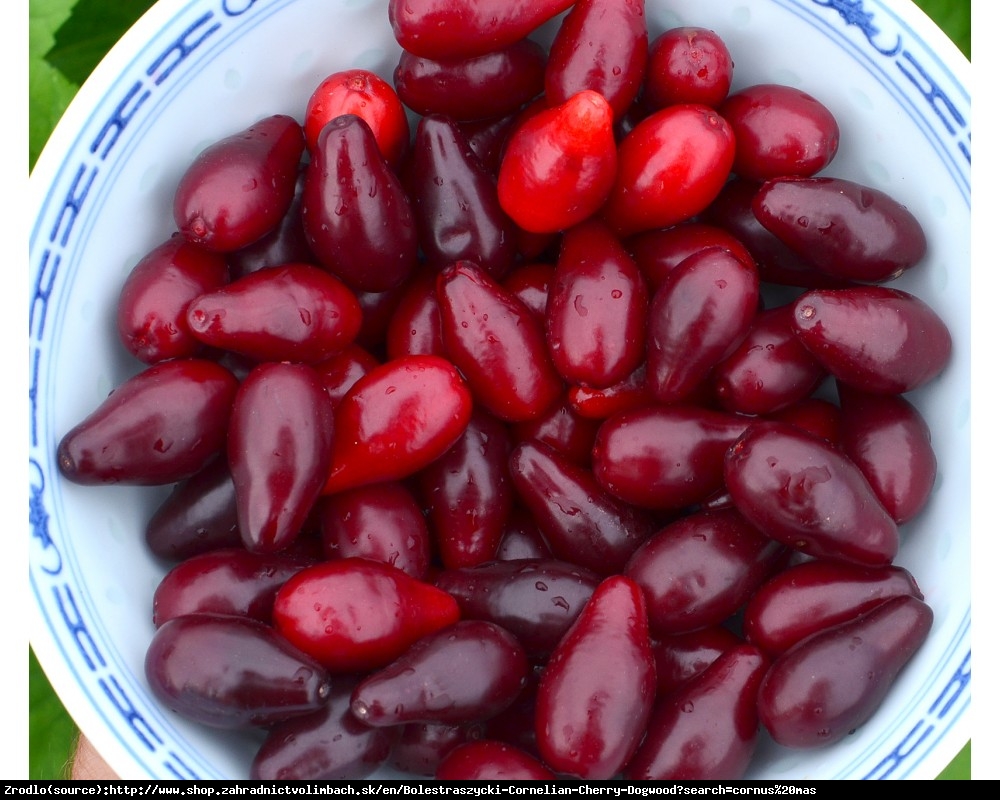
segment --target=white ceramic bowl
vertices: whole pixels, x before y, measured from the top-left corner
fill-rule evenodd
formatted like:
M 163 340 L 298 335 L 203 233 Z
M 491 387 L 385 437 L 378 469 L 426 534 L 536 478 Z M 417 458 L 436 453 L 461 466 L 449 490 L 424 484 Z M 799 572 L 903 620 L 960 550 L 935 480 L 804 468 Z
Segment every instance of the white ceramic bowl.
M 390 76 L 398 55 L 382 0 L 161 0 L 118 44 L 82 88 L 51 138 L 31 178 L 29 391 L 30 636 L 37 655 L 69 712 L 121 776 L 139 778 L 244 778 L 258 738 L 221 733 L 182 720 L 152 699 L 143 676 L 144 651 L 152 634 L 151 596 L 165 568 L 146 551 L 141 531 L 164 490 L 79 487 L 61 479 L 53 457 L 60 437 L 138 366 L 124 355 L 114 333 L 113 312 L 121 281 L 138 258 L 173 231 L 170 199 L 179 174 L 202 147 L 272 112 L 301 117 L 307 98 L 320 79 L 338 69 L 359 65 Z M 720 32 L 734 55 L 736 87 L 766 81 L 793 84 L 815 95 L 833 110 L 842 127 L 842 148 L 827 172 L 883 188 L 910 208 L 925 226 L 931 246 L 925 261 L 895 284 L 927 299 L 948 323 L 954 338 L 954 356 L 941 378 L 912 395 L 930 424 L 940 465 L 932 500 L 919 520 L 905 526 L 900 562 L 915 574 L 936 617 L 930 636 L 874 718 L 836 747 L 804 753 L 763 745 L 750 776 L 770 779 L 933 778 L 970 737 L 970 119 L 969 62 L 909 0 L 670 0 L 646 0 L 650 31 L 691 23 Z

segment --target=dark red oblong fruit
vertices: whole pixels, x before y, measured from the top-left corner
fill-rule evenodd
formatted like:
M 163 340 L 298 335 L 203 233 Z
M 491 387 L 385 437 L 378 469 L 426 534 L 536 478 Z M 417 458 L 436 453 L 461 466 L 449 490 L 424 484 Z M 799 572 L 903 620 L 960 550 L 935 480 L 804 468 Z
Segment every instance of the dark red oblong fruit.
M 650 720 L 647 735 L 635 756 L 622 773 L 627 780 L 737 780 L 743 776 L 753 756 L 758 738 L 757 693 L 769 664 L 763 655 L 751 645 L 742 644 L 724 652 L 707 668 L 658 702 Z
M 693 405 L 648 405 L 611 416 L 599 428 L 593 451 L 593 473 L 600 485 L 613 495 L 630 504 L 651 509 L 676 510 L 701 502 L 724 486 L 723 462 L 726 451 L 746 429 L 748 422 L 746 418 Z
M 733 352 L 750 329 L 758 308 L 759 278 L 755 268 L 742 261 L 728 250 L 713 248 L 695 253 L 671 271 L 651 299 L 647 326 L 647 379 L 651 391 L 661 403 L 673 403 L 688 398 L 709 375 L 715 366 Z
M 920 261 L 926 253 L 927 241 L 922 227 L 914 215 L 894 198 L 877 189 L 844 179 L 828 177 L 774 178 L 764 183 L 752 201 L 753 212 L 761 224 L 814 268 L 839 279 L 875 283 L 892 280 Z
M 933 614 L 929 606 L 913 596 L 905 595 L 887 600 L 859 617 L 813 634 L 789 649 L 772 664 L 760 687 L 757 705 L 761 723 L 780 745 L 798 748 L 815 748 L 839 741 L 870 719 L 887 695 L 899 673 L 924 642 L 932 624 Z
M 453 781 L 484 780 L 555 780 L 556 776 L 540 761 L 525 751 L 510 744 L 493 740 L 484 739 L 457 745 L 439 764 L 434 776 L 436 780 Z
M 513 264 L 517 245 L 514 224 L 503 211 L 497 198 L 495 182 L 473 153 L 454 120 L 440 113 L 422 117 L 418 124 L 408 173 L 410 190 L 422 251 L 430 268 L 438 270 L 456 261 L 467 260 L 479 265 L 494 278 L 502 278 Z
M 576 618 L 600 581 L 595 573 L 564 561 L 549 558 L 496 561 L 475 566 L 442 571 L 435 579 L 435 585 L 451 594 L 458 602 L 464 618 L 486 620 L 502 626 L 514 634 L 523 645 L 530 656 L 547 655 L 553 650 Z
M 724 463 L 725 484 L 737 508 L 759 529 L 790 547 L 816 557 L 837 559 L 866 566 L 888 566 L 896 556 L 899 545 L 899 529 L 877 498 L 858 467 L 839 449 L 829 442 L 790 424 L 760 420 L 753 422 L 727 453 Z
M 897 523 L 902 524 L 914 518 L 926 504 L 933 488 L 937 472 L 937 460 L 932 444 L 929 426 L 917 408 L 902 396 L 869 394 L 840 384 L 838 390 L 841 411 L 840 442 L 847 455 L 861 468 L 876 494 Z
M 273 115 L 215 143 L 198 155 L 180 178 L 173 200 L 173 216 L 178 229 L 189 241 L 215 251 L 228 252 L 247 246 L 279 225 L 294 197 L 300 159 L 305 146 L 302 128 L 296 120 L 286 115 Z
M 360 330 L 362 322 L 361 308 L 351 289 L 330 273 L 309 264 L 288 264 L 259 269 L 226 285 L 198 296 L 187 305 L 186 322 L 194 337 L 212 347 L 237 353 L 258 361 L 292 361 L 316 363 L 330 357 L 352 343 Z
M 617 119 L 623 116 L 639 92 L 647 60 L 648 42 L 644 0 L 625 2 L 618 0 L 578 0 L 562 20 L 551 45 L 545 70 L 545 94 L 548 105 L 563 103 L 575 93 L 587 89 L 597 91 L 608 100 Z
M 446 569 L 474 566 L 494 559 L 513 504 L 514 493 L 510 483 L 508 464 L 512 443 L 507 427 L 498 419 L 476 408 L 467 426 L 456 442 L 447 452 L 420 471 L 415 480 L 421 496 L 435 543 L 435 551 Z
M 162 578 L 153 594 L 153 624 L 158 627 L 170 619 L 192 613 L 233 614 L 257 619 L 270 624 L 273 600 L 278 588 L 290 577 L 311 562 L 303 557 L 280 554 L 256 554 L 239 547 L 219 549 L 192 557 L 175 566 Z
M 288 580 L 278 591 L 273 608 L 273 621 L 278 632 L 295 646 L 314 657 L 333 673 L 353 673 L 374 670 L 386 666 L 422 637 L 457 622 L 460 613 L 456 601 L 446 592 L 412 577 L 390 565 L 364 558 L 350 557 L 318 563 L 304 569 Z
M 125 280 L 118 299 L 116 321 L 119 338 L 128 351 L 142 362 L 149 364 L 168 359 L 195 356 L 202 348 L 202 343 L 192 335 L 186 323 L 185 314 L 188 304 L 201 294 L 221 287 L 229 280 L 229 269 L 223 256 L 192 244 L 181 236 L 176 235 L 155 247 L 136 263 Z
M 256 366 L 243 381 L 234 401 L 227 442 L 228 459 L 234 482 L 241 535 L 246 548 L 254 552 L 274 552 L 284 549 L 296 539 L 323 487 L 329 463 L 333 437 L 333 409 L 315 371 L 306 365 L 270 361 Z
M 546 338 L 553 363 L 562 378 L 569 383 L 605 388 L 627 378 L 642 362 L 645 356 L 645 335 L 648 298 L 644 277 L 615 235 L 598 219 L 572 227 L 563 234 L 555 272 L 549 292 L 546 315 Z
M 472 395 L 457 368 L 442 357 L 431 355 L 400 356 L 374 368 L 355 383 L 334 410 L 335 438 L 323 495 L 369 484 L 409 477 L 448 451 L 465 429 L 471 418 L 473 404 Z
M 613 111 L 604 96 L 590 89 L 583 89 L 556 106 L 541 108 L 513 130 L 505 148 L 498 176 L 497 192 L 502 208 L 523 230 L 535 233 L 555 233 L 586 220 L 601 208 L 614 182 L 617 159 L 613 128 Z
M 515 112 L 542 92 L 545 67 L 545 50 L 532 39 L 521 39 L 507 46 L 477 56 L 439 60 L 420 57 L 403 50 L 393 74 L 393 81 L 399 97 L 406 106 L 421 116 L 440 114 L 458 122 L 499 118 Z
M 650 628 L 654 636 L 679 634 L 722 623 L 738 611 L 783 560 L 785 548 L 760 532 L 733 508 L 724 508 L 693 513 L 668 524 L 639 547 L 626 564 L 624 573 L 641 587 L 645 596 Z
M 120 384 L 84 419 L 62 437 L 57 450 L 58 467 L 62 475 L 72 482 L 86 485 L 107 484 L 163 485 L 177 482 L 197 473 L 224 449 L 232 403 L 239 385 L 234 375 L 216 362 L 200 359 L 180 359 L 162 362 L 149 367 Z
M 299 651 L 270 626 L 257 620 L 233 615 L 191 614 L 169 620 L 155 632 L 145 654 L 145 675 L 153 694 L 168 708 L 186 718 L 215 728 L 238 728 L 270 726 L 283 720 L 317 711 L 325 704 L 331 689 L 331 677 L 316 660 Z
M 793 329 L 803 344 L 827 371 L 844 384 L 863 391 L 880 394 L 901 394 L 922 386 L 940 374 L 950 358 L 952 347 L 951 335 L 943 321 L 932 308 L 916 296 L 901 290 L 878 286 L 864 286 L 839 289 L 813 290 L 800 295 L 793 307 Z
M 302 221 L 308 243 L 322 266 L 357 291 L 382 292 L 401 284 L 417 266 L 418 236 L 408 197 L 396 175 L 382 156 L 373 133 L 366 122 L 355 114 L 345 114 L 327 123 L 321 131 L 307 168 L 302 197 Z
M 487 53 L 524 38 L 543 23 L 568 8 L 573 0 L 485 0 L 456 3 L 451 0 L 390 0 L 388 7 L 389 19 L 395 38 L 405 51 L 430 58 L 462 58 Z
M 642 591 L 627 577 L 615 575 L 601 582 L 542 670 L 536 703 L 535 727 L 539 750 L 545 763 L 554 771 L 588 780 L 606 780 L 618 773 L 634 753 L 645 731 L 646 723 L 652 710 L 655 692 L 655 669 Z
M 156 556 L 173 562 L 178 562 L 215 549 L 241 545 L 235 498 L 235 490 L 225 454 L 221 454 L 197 473 L 177 483 L 147 521 L 144 536 L 146 544 Z
M 601 214 L 619 235 L 626 236 L 646 230 L 670 226 L 689 219 L 705 209 L 713 200 L 728 178 L 735 151 L 733 132 L 725 119 L 711 108 L 697 104 L 678 104 L 653 112 L 632 129 L 619 144 L 617 176 Z
M 762 311 L 754 319 L 747 334 L 733 352 L 714 367 L 710 378 L 719 404 L 730 412 L 754 415 L 769 414 L 793 404 L 811 395 L 826 375 L 825 370 L 799 340 L 792 328 L 792 305 L 783 305 Z
M 400 730 L 367 726 L 357 720 L 350 711 L 350 696 L 355 684 L 352 680 L 336 679 L 324 706 L 316 712 L 279 723 L 269 728 L 266 737 L 257 750 L 250 765 L 250 780 L 275 781 L 314 780 L 354 780 L 368 777 L 388 760 L 400 735 Z
M 425 579 L 429 568 L 431 556 L 431 537 L 420 505 L 410 488 L 401 482 L 388 481 L 345 490 L 319 499 L 315 511 L 319 522 L 324 554 L 329 559 L 362 557 L 387 563 L 418 579 Z
M 727 119 L 736 136 L 736 153 L 732 171 L 742 178 L 759 181 L 786 176 L 811 176 L 827 166 L 833 159 L 839 147 L 840 137 L 839 127 L 831 110 L 812 95 L 794 87 L 778 84 L 755 84 L 730 94 L 719 107 L 719 112 Z
M 742 644 L 741 639 L 726 627 L 721 625 L 701 629 L 687 633 L 655 638 L 653 644 L 657 681 L 657 695 L 662 698 L 696 675 L 701 673 L 724 653 L 733 647 Z
M 527 308 L 482 269 L 469 262 L 459 262 L 440 272 L 437 291 L 441 310 L 443 338 L 447 354 L 465 377 L 478 403 L 503 421 L 522 421 L 538 417 L 557 401 L 562 391 L 562 382 L 550 360 L 541 323 Z
M 752 267 L 756 262 L 740 240 L 721 227 L 702 222 L 691 221 L 666 228 L 642 232 L 628 239 L 625 243 L 628 250 L 650 284 L 651 290 L 655 291 L 671 272 L 687 258 L 702 250 L 718 247 L 728 250 L 735 256 Z
M 484 620 L 460 620 L 452 625 L 429 633 L 417 641 L 390 664 L 368 675 L 357 685 L 352 694 L 351 709 L 356 718 L 374 727 L 391 726 L 414 722 L 471 723 L 491 718 L 511 704 L 524 686 L 529 666 L 524 650 L 512 634 L 499 626 Z
M 921 600 L 923 596 L 912 575 L 901 566 L 871 568 L 823 559 L 816 559 L 796 565 L 780 572 L 762 585 L 746 605 L 742 625 L 745 638 L 772 658 L 787 650 L 799 641 L 818 631 L 850 620 L 892 597 L 908 594 Z
M 557 558 L 589 569 L 603 577 L 620 571 L 637 547 L 656 530 L 654 519 L 649 513 L 613 497 L 600 486 L 589 469 L 580 466 L 541 442 L 524 442 L 517 446 L 511 456 L 511 477 L 519 498 L 531 513 L 551 550 Z

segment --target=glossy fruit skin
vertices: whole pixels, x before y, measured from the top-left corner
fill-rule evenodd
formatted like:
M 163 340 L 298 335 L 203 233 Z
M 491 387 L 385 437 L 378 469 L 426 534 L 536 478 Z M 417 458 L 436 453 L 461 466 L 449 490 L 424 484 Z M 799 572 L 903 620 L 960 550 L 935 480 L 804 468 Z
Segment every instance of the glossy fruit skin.
M 618 159 L 613 132 L 613 110 L 603 95 L 585 88 L 555 107 L 547 107 L 533 114 L 512 132 L 503 155 L 498 178 L 497 191 L 501 206 L 522 229 L 534 233 L 554 233 L 584 221 L 602 207 L 614 182 Z
M 562 391 L 562 382 L 551 363 L 541 324 L 530 311 L 483 270 L 470 262 L 460 262 L 443 270 L 438 278 L 437 291 L 441 311 L 443 339 L 447 355 L 465 377 L 477 402 L 499 419 L 510 422 L 532 419 L 542 414 L 557 401 Z
M 381 292 L 400 285 L 417 265 L 418 237 L 409 200 L 398 178 L 382 156 L 371 128 L 358 115 L 345 114 L 327 123 L 320 132 L 306 172 L 303 190 L 302 220 L 308 243 L 321 265 L 353 289 L 360 291 Z
M 617 774 L 633 754 L 642 737 L 653 705 L 655 690 L 655 668 L 642 592 L 636 584 L 626 577 L 617 574 L 602 581 L 552 655 L 543 670 L 538 690 L 535 724 L 539 749 L 544 761 L 553 771 L 589 780 L 606 780 Z
M 327 123 L 344 114 L 353 114 L 363 119 L 374 134 L 379 150 L 390 165 L 398 167 L 409 147 L 410 139 L 409 122 L 404 108 L 392 85 L 371 70 L 352 68 L 332 73 L 319 82 L 307 101 L 303 129 L 307 147 L 311 152 L 316 149 L 320 132 Z
M 236 492 L 237 511 L 242 539 L 247 550 L 262 553 L 276 552 L 289 546 L 297 537 L 323 487 L 333 442 L 333 409 L 315 371 L 306 365 L 270 361 L 256 366 L 244 380 L 234 400 L 227 441 L 228 459 Z
M 191 614 L 170 620 L 157 629 L 145 654 L 145 674 L 152 692 L 166 707 L 188 719 L 213 727 L 230 729 L 269 726 L 286 719 L 316 711 L 325 704 L 331 689 L 331 677 L 314 659 L 297 650 L 271 627 L 257 620 L 233 615 Z
M 900 395 L 880 395 L 861 392 L 841 384 L 838 388 L 841 411 L 841 444 L 848 456 L 859 466 L 882 503 L 896 522 L 902 524 L 914 518 L 927 503 L 933 488 L 937 472 L 937 460 L 932 444 L 929 426 L 915 406 Z
M 224 449 L 230 411 L 237 388 L 237 380 L 228 370 L 212 361 L 194 358 L 166 361 L 149 367 L 121 383 L 84 419 L 63 436 L 57 448 L 58 467 L 63 477 L 72 482 L 85 485 L 111 484 L 162 485 L 174 483 L 195 474 Z
M 693 513 L 668 524 L 639 547 L 626 564 L 624 573 L 643 589 L 650 628 L 654 636 L 674 635 L 720 624 L 738 611 L 757 589 L 782 563 L 785 548 L 756 529 L 737 510 L 726 508 Z
M 879 394 L 902 394 L 924 385 L 940 374 L 947 364 L 952 350 L 951 335 L 941 318 L 921 299 L 902 290 L 879 286 L 866 286 L 832 290 L 815 290 L 804 293 L 794 302 L 793 329 L 803 344 L 829 373 L 842 383 L 859 390 Z M 881 344 L 877 349 L 870 346 L 873 341 Z
M 347 286 L 328 272 L 309 264 L 289 264 L 259 269 L 228 284 L 194 298 L 187 307 L 186 324 L 197 339 L 207 345 L 237 353 L 258 361 L 295 361 L 314 363 L 327 359 L 353 342 L 361 328 L 362 312 L 358 301 Z
M 593 451 L 593 471 L 596 479 L 604 489 L 625 502 L 648 509 L 676 510 L 701 502 L 724 486 L 723 462 L 727 449 L 745 432 L 748 422 L 745 418 L 693 405 L 672 406 L 651 405 L 622 412 L 609 418 L 599 428 Z
M 328 358 L 313 364 L 322 385 L 334 407 L 340 402 L 352 386 L 362 377 L 381 363 L 378 358 L 361 346 L 352 342 Z
M 162 578 L 153 595 L 153 623 L 157 628 L 170 619 L 192 613 L 210 613 L 239 615 L 270 623 L 273 600 L 278 588 L 290 577 L 311 562 L 300 556 L 277 554 L 256 554 L 239 547 L 219 549 L 190 558 L 175 566 Z
M 450 781 L 487 780 L 555 780 L 556 776 L 540 761 L 524 751 L 509 744 L 492 740 L 480 740 L 459 745 L 444 758 L 434 775 L 436 780 Z
M 585 89 L 597 91 L 607 99 L 617 119 L 623 115 L 638 94 L 647 60 L 648 42 L 645 12 L 645 0 L 626 2 L 619 0 L 578 0 L 563 19 L 550 47 L 545 73 L 545 97 L 550 106 L 564 102 L 574 94 Z
M 934 617 L 930 607 L 915 597 L 904 595 L 887 600 L 861 616 L 836 626 L 825 629 L 799 642 L 775 661 L 761 685 L 758 700 L 760 721 L 777 743 L 788 747 L 813 748 L 838 742 L 868 720 L 885 698 L 898 674 L 923 643 L 929 632 Z
M 489 719 L 511 704 L 523 687 L 529 668 L 524 649 L 512 634 L 499 626 L 483 620 L 463 620 L 428 634 L 416 642 L 390 664 L 369 675 L 360 682 L 352 694 L 351 709 L 355 717 L 369 725 L 380 727 L 416 722 L 469 723 Z
M 762 311 L 755 317 L 747 334 L 734 351 L 713 369 L 711 379 L 718 402 L 725 410 L 735 413 L 759 415 L 772 413 L 812 395 L 827 373 L 795 335 L 792 324 L 792 305 L 783 305 Z
M 180 235 L 175 235 L 155 247 L 134 265 L 124 283 L 118 299 L 116 321 L 119 338 L 127 350 L 142 362 L 149 364 L 168 359 L 197 356 L 203 344 L 193 336 L 186 323 L 185 312 L 189 303 L 200 295 L 224 285 L 229 280 L 229 270 L 224 256 L 193 245 Z
M 149 518 L 144 533 L 145 543 L 156 556 L 171 562 L 178 562 L 215 549 L 242 545 L 236 509 L 235 489 L 225 454 L 221 453 L 199 472 L 177 483 Z
M 674 403 L 688 398 L 709 375 L 714 367 L 733 352 L 750 329 L 758 307 L 759 279 L 757 272 L 727 250 L 712 248 L 693 254 L 670 273 L 654 294 L 650 303 L 647 327 L 647 380 L 654 397 L 662 403 Z
M 515 226 L 500 206 L 493 177 L 486 171 L 472 151 L 453 119 L 440 114 L 422 117 L 417 126 L 412 159 L 409 164 L 408 183 L 422 251 L 430 268 L 439 270 L 457 261 L 466 260 L 477 264 L 496 279 L 502 278 L 513 265 L 516 254 Z
M 235 134 L 216 142 L 197 156 L 179 180 L 173 200 L 173 217 L 178 230 L 190 241 L 213 251 L 229 252 L 249 245 L 279 225 L 293 199 L 300 160 L 305 144 L 301 126 L 291 116 L 278 114 L 268 117 Z
M 742 242 L 723 228 L 702 222 L 690 221 L 670 227 L 643 232 L 627 239 L 625 245 L 653 290 L 659 287 L 670 273 L 688 257 L 712 247 L 722 247 L 749 266 L 755 266 L 754 260 Z
M 604 491 L 589 470 L 579 466 L 542 443 L 524 442 L 516 447 L 511 456 L 511 477 L 519 498 L 533 516 L 553 554 L 558 558 L 593 571 L 603 577 L 620 571 L 637 547 L 656 530 L 653 517 L 643 510 L 627 504 Z
M 354 780 L 368 777 L 388 760 L 400 734 L 398 730 L 373 728 L 358 721 L 350 711 L 350 696 L 355 683 L 349 679 L 333 680 L 329 696 L 322 708 L 313 713 L 282 722 L 272 726 L 254 756 L 250 768 L 250 779 L 272 781 L 313 780 Z
M 774 178 L 764 183 L 752 201 L 752 209 L 759 222 L 816 269 L 839 279 L 879 284 L 894 279 L 920 261 L 926 253 L 927 243 L 922 227 L 914 215 L 891 196 L 874 188 L 844 179 L 828 177 Z
M 679 104 L 653 112 L 632 129 L 619 144 L 617 175 L 602 214 L 616 232 L 623 236 L 683 222 L 706 208 L 716 196 L 728 177 L 735 153 L 735 141 L 731 128 L 722 116 L 709 107 L 696 104 Z
M 728 650 L 743 643 L 741 639 L 726 627 L 721 625 L 698 629 L 687 633 L 654 638 L 653 645 L 657 679 L 657 697 L 662 698 L 679 687 L 689 679 L 701 673 Z
M 704 222 L 720 227 L 742 242 L 755 261 L 762 281 L 781 285 L 805 288 L 829 288 L 850 285 L 851 281 L 830 275 L 818 270 L 759 222 L 753 211 L 753 202 L 761 186 L 755 181 L 734 178 L 726 183 L 701 217 Z
M 609 419 L 617 414 L 643 407 L 656 402 L 648 383 L 646 365 L 644 361 L 639 367 L 623 380 L 607 388 L 599 389 L 583 386 L 570 386 L 567 391 L 567 400 L 574 412 L 587 419 L 598 420 Z
M 419 115 L 443 115 L 456 122 L 498 118 L 513 113 L 542 92 L 546 59 L 545 50 L 532 39 L 521 39 L 505 47 L 468 58 L 436 60 L 417 56 L 403 50 L 393 74 L 393 81 L 399 97 L 405 105 Z
M 431 536 L 420 505 L 412 490 L 402 482 L 388 481 L 350 489 L 320 498 L 316 508 L 324 554 L 329 559 L 361 557 L 386 563 L 419 580 L 427 578 L 431 559 Z
M 830 443 L 787 423 L 756 420 L 729 450 L 724 461 L 725 483 L 737 508 L 761 530 L 790 547 L 816 557 L 836 559 L 871 567 L 888 566 L 896 556 L 899 545 L 899 532 L 895 523 L 880 503 L 858 467 Z
M 405 283 L 394 311 L 386 326 L 384 342 L 387 358 L 391 359 L 406 355 L 434 355 L 446 357 L 443 336 L 441 314 L 437 296 L 437 283 L 438 269 L 426 269 L 419 271 Z
M 839 147 L 840 133 L 836 119 L 830 110 L 815 97 L 794 87 L 778 84 L 755 84 L 730 94 L 719 107 L 720 113 L 727 119 L 736 137 L 736 153 L 732 171 L 742 178 L 758 181 L 779 177 L 794 176 L 808 177 L 820 171 L 832 161 Z
M 592 220 L 573 227 L 563 234 L 556 268 L 549 294 L 546 315 L 546 339 L 553 363 L 562 378 L 568 383 L 605 388 L 625 379 L 641 364 L 645 356 L 645 336 L 648 295 L 643 275 L 615 236 L 600 220 Z
M 554 406 L 547 412 L 536 419 L 511 426 L 511 432 L 514 440 L 518 442 L 532 440 L 545 443 L 583 467 L 591 464 L 591 453 L 599 426 L 598 421 L 586 418 L 577 413 L 567 400 Z
M 708 29 L 692 26 L 669 28 L 650 42 L 647 67 L 643 83 L 642 102 L 650 111 L 681 103 L 695 103 L 717 108 L 729 93 L 733 77 L 734 65 L 729 49 L 719 35 Z
M 482 723 L 457 724 L 439 723 L 408 723 L 397 726 L 401 732 L 391 755 L 391 767 L 409 774 L 426 777 L 433 777 L 437 768 L 448 754 L 457 747 L 465 743 L 478 740 L 482 735 Z M 374 728 L 374 730 L 390 731 L 394 728 Z
M 373 483 L 409 477 L 448 451 L 465 429 L 471 418 L 473 403 L 472 396 L 455 366 L 439 356 L 414 356 L 396 358 L 371 370 L 354 384 L 335 409 L 333 449 L 323 495 Z
M 922 601 L 923 595 L 912 575 L 901 566 L 870 568 L 829 560 L 817 559 L 792 566 L 769 579 L 748 602 L 744 611 L 742 627 L 745 638 L 773 658 L 812 634 L 855 618 L 894 596 L 910 595 Z
M 447 0 L 390 0 L 388 7 L 389 20 L 396 40 L 405 51 L 429 58 L 460 58 L 484 54 L 501 48 L 525 37 L 544 22 L 568 8 L 573 0 L 489 0 L 473 3 L 455 3 Z
M 599 577 L 590 571 L 556 558 L 497 561 L 476 566 L 442 571 L 435 579 L 435 585 L 451 594 L 458 601 L 463 618 L 487 620 L 501 626 L 515 635 L 531 657 L 547 656 L 556 646 L 578 615 L 600 581 Z
M 416 477 L 429 525 L 433 532 L 436 553 L 444 569 L 453 569 L 481 564 L 494 559 L 504 528 L 513 505 L 514 495 L 509 476 L 508 463 L 512 442 L 506 424 L 480 409 L 474 409 L 468 425 L 453 446 L 443 455 L 423 469 Z
M 275 627 L 288 641 L 314 657 L 334 673 L 354 673 L 374 670 L 386 666 L 422 637 L 456 622 L 459 618 L 459 607 L 450 595 L 387 564 L 363 558 L 351 557 L 316 564 L 299 572 L 283 585 L 275 598 L 273 617 Z
M 705 670 L 659 701 L 652 715 L 647 735 L 637 753 L 624 770 L 626 780 L 738 780 L 744 775 L 756 748 L 758 723 L 756 704 L 757 693 L 769 663 L 755 647 L 743 644 L 726 651 Z

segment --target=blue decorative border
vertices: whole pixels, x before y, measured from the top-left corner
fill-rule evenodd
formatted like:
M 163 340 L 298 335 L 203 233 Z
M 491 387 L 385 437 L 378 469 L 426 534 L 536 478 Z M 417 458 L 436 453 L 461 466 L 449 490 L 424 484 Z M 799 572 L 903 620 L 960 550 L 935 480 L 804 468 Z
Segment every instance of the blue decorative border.
M 58 481 L 52 448 L 39 408 L 47 345 L 56 340 L 48 323 L 51 304 L 65 302 L 76 269 L 72 246 L 85 234 L 77 224 L 87 208 L 93 206 L 117 170 L 115 163 L 176 90 L 194 75 L 198 63 L 293 0 L 220 0 L 205 11 L 205 2 L 193 2 L 179 11 L 167 27 L 177 34 L 160 34 L 164 43 L 155 57 L 139 56 L 115 85 L 118 101 L 96 128 L 88 124 L 71 151 L 80 158 L 60 165 L 53 188 L 31 233 L 31 292 L 29 300 L 29 476 L 30 585 L 61 652 L 109 726 L 151 774 L 186 779 L 217 777 L 197 752 L 178 752 L 169 742 L 169 724 L 160 710 L 141 707 L 142 686 L 133 685 L 127 671 L 117 664 L 89 620 L 93 617 L 73 589 L 80 584 L 50 528 L 51 510 L 59 504 L 53 484 Z M 864 0 L 772 0 L 856 53 L 873 76 L 897 99 L 942 158 L 966 202 L 970 204 L 971 124 L 961 110 L 970 101 L 967 93 L 937 58 L 910 45 L 918 37 L 877 0 L 868 3 L 878 12 L 867 11 Z M 866 779 L 907 778 L 919 760 L 959 720 L 971 704 L 971 653 L 965 644 L 971 624 L 971 611 L 952 640 L 952 651 L 965 646 L 958 665 L 910 729 L 865 773 Z M 861 762 L 872 757 L 872 748 L 847 768 L 845 774 L 858 774 Z M 896 84 L 893 72 L 903 74 L 911 89 Z M 957 661 L 949 657 L 939 668 L 939 673 Z M 890 33 L 883 19 L 891 20 L 898 32 Z

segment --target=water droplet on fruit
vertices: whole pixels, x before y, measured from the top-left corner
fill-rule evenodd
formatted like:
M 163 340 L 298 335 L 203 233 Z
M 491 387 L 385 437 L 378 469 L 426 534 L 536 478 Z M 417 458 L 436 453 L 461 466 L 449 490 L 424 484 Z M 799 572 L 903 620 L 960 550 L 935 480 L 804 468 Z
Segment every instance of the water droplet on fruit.
M 541 591 L 548 591 L 548 586 L 542 581 L 536 581 L 535 586 L 536 590 Z
M 694 710 L 694 704 L 690 701 L 686 701 L 681 705 L 680 709 L 682 713 L 692 713 Z

